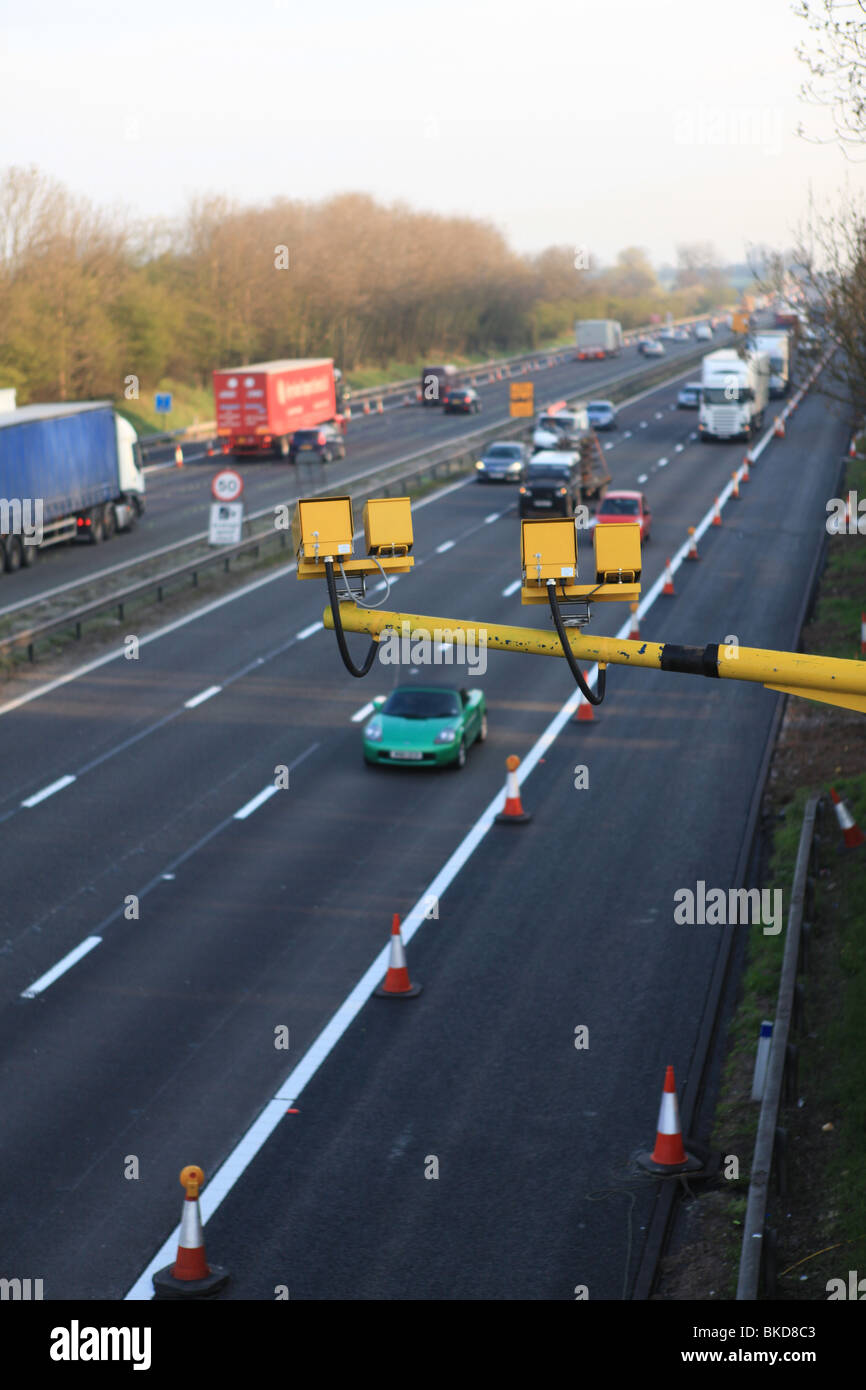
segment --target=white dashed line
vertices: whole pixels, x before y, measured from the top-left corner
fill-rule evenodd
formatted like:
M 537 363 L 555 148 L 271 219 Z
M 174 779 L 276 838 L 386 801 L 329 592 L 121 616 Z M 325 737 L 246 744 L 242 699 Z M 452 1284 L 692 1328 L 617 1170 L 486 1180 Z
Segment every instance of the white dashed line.
M 667 466 L 669 460 L 665 457 L 658 460 L 657 465 L 659 468 Z
M 30 808 L 35 806 L 52 795 L 73 783 L 77 778 L 73 775 L 66 775 L 20 803 L 23 807 Z
M 664 418 L 662 412 L 656 411 L 654 417 L 656 420 L 660 420 Z
M 364 721 L 374 710 L 375 706 L 371 702 L 364 705 L 351 716 L 352 722 L 359 723 Z
M 492 513 L 484 518 L 484 524 L 491 524 L 500 519 L 502 513 L 496 512 L 498 513 Z
M 632 431 L 625 431 L 623 438 L 628 439 L 632 437 Z
M 648 480 L 648 475 L 644 473 L 637 477 L 637 483 L 646 483 Z
M 446 552 L 452 548 L 455 544 L 455 540 L 447 540 L 436 547 L 436 553 L 441 554 Z
M 509 597 L 513 595 L 521 586 L 521 580 L 517 579 L 508 585 L 502 592 L 502 596 Z
M 675 452 L 679 453 L 683 451 L 685 446 L 681 443 L 675 445 Z
M 297 640 L 304 640 L 308 638 L 318 631 L 323 629 L 324 625 L 322 621 L 318 621 L 297 633 L 296 636 Z
M 38 979 L 20 995 L 24 998 L 33 998 L 46 989 L 103 940 L 99 936 L 90 936 L 83 941 L 47 972 Z
M 643 429 L 648 427 L 646 421 L 641 421 L 639 425 L 639 428 Z
M 256 809 L 267 801 L 272 796 L 280 790 L 275 784 L 267 787 L 244 806 L 239 811 L 234 814 L 234 819 L 243 820 L 249 817 Z
M 219 693 L 223 688 L 218 685 L 208 688 L 184 703 L 184 707 L 188 709 L 192 709 Z

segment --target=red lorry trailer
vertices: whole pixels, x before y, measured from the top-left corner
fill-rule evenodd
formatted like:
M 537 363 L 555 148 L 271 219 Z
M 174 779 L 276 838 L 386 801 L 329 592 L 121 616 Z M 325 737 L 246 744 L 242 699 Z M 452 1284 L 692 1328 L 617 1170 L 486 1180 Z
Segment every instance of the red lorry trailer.
M 333 422 L 345 431 L 345 419 L 337 410 L 342 403 L 341 379 L 331 359 L 288 359 L 214 371 L 213 380 L 217 430 L 224 454 L 287 457 L 291 438 L 295 431 Z

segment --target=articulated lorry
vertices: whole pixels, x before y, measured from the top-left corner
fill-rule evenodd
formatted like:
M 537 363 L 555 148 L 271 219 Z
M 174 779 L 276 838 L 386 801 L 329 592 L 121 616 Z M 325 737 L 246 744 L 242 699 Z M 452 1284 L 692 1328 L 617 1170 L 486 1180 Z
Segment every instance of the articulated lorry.
M 85 540 L 93 544 L 108 539 L 118 531 L 131 529 L 145 507 L 145 482 L 139 461 L 136 432 L 129 423 L 116 414 L 109 400 L 70 404 L 33 404 L 0 415 L 0 572 L 35 563 L 40 549 L 68 540 Z
M 578 320 L 575 324 L 576 350 L 577 360 L 601 359 L 619 356 L 622 350 L 623 340 L 621 323 L 611 320 Z
M 756 352 L 768 354 L 770 366 L 769 398 L 777 398 L 785 396 L 789 390 L 791 367 L 790 336 L 787 330 L 762 330 L 753 336 L 753 347 Z
M 343 409 L 345 393 L 341 374 L 330 359 L 287 359 L 213 371 L 213 382 L 217 429 L 224 453 L 239 456 L 271 456 L 288 459 L 292 435 L 297 431 L 332 422 L 345 432 Z
M 699 414 L 699 439 L 706 440 L 711 438 L 730 439 L 741 437 L 749 439 L 762 425 L 769 394 L 770 364 L 768 354 L 760 352 L 747 352 L 743 358 L 734 349 L 723 349 L 708 354 L 703 360 Z

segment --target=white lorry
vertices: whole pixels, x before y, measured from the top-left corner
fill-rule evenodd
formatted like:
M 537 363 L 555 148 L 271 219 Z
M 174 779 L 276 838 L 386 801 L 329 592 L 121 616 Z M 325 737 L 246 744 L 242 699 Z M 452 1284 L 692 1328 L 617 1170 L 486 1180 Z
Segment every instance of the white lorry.
M 711 438 L 730 439 L 741 437 L 748 439 L 761 427 L 769 395 L 770 364 L 768 353 L 748 352 L 742 357 L 733 349 L 721 349 L 703 358 L 699 415 L 699 439 L 706 440 Z
M 575 324 L 576 348 L 576 360 L 602 359 L 620 355 L 623 347 L 623 338 L 621 325 L 618 321 L 608 320 L 578 320 Z
M 770 370 L 769 393 L 770 398 L 778 398 L 786 395 L 790 386 L 790 370 L 791 366 L 790 339 L 787 330 L 768 330 L 756 334 L 753 339 L 754 351 L 768 354 L 770 361 Z

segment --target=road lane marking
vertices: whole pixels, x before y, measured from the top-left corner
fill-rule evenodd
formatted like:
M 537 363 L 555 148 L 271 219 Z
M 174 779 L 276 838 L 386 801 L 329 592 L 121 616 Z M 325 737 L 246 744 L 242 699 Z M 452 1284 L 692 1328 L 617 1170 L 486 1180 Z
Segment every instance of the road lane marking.
M 626 430 L 624 436 L 622 436 L 626 439 L 628 439 L 632 437 L 632 431 Z
M 358 723 L 362 722 L 374 711 L 375 707 L 372 702 L 364 705 L 351 716 L 352 722 Z
M 274 795 L 281 789 L 272 783 L 248 802 L 238 811 L 234 813 L 233 819 L 238 820 L 245 820 L 257 809 Z
M 502 592 L 502 596 L 509 597 L 513 595 L 521 586 L 522 581 L 518 578 L 508 585 Z
M 184 708 L 192 709 L 221 692 L 222 686 L 216 685 L 208 688 L 184 703 Z
M 100 943 L 103 938 L 99 936 L 89 936 L 20 994 L 22 998 L 34 998 L 46 989 Z
M 641 421 L 639 424 L 639 428 L 643 429 L 648 427 L 646 421 Z
M 324 625 L 322 621 L 318 621 L 303 629 L 296 634 L 296 640 L 305 640 L 320 630 L 323 630 Z
M 490 514 L 484 518 L 484 524 L 491 524 L 500 519 L 502 513 L 498 512 Z
M 637 480 L 638 483 L 646 483 L 648 480 L 648 475 L 644 473 L 645 474 L 638 475 Z
M 447 540 L 436 547 L 436 554 L 443 554 L 452 548 L 455 544 L 455 540 Z
M 669 460 L 665 457 L 657 460 L 657 466 L 661 468 L 667 466 Z
M 664 418 L 662 412 L 656 411 L 654 417 L 656 420 L 660 420 Z
M 20 803 L 22 807 L 31 808 L 37 805 L 52 795 L 75 782 L 77 778 L 73 775 L 67 774 Z
M 685 446 L 681 443 L 675 444 L 675 452 L 679 453 L 683 451 Z

